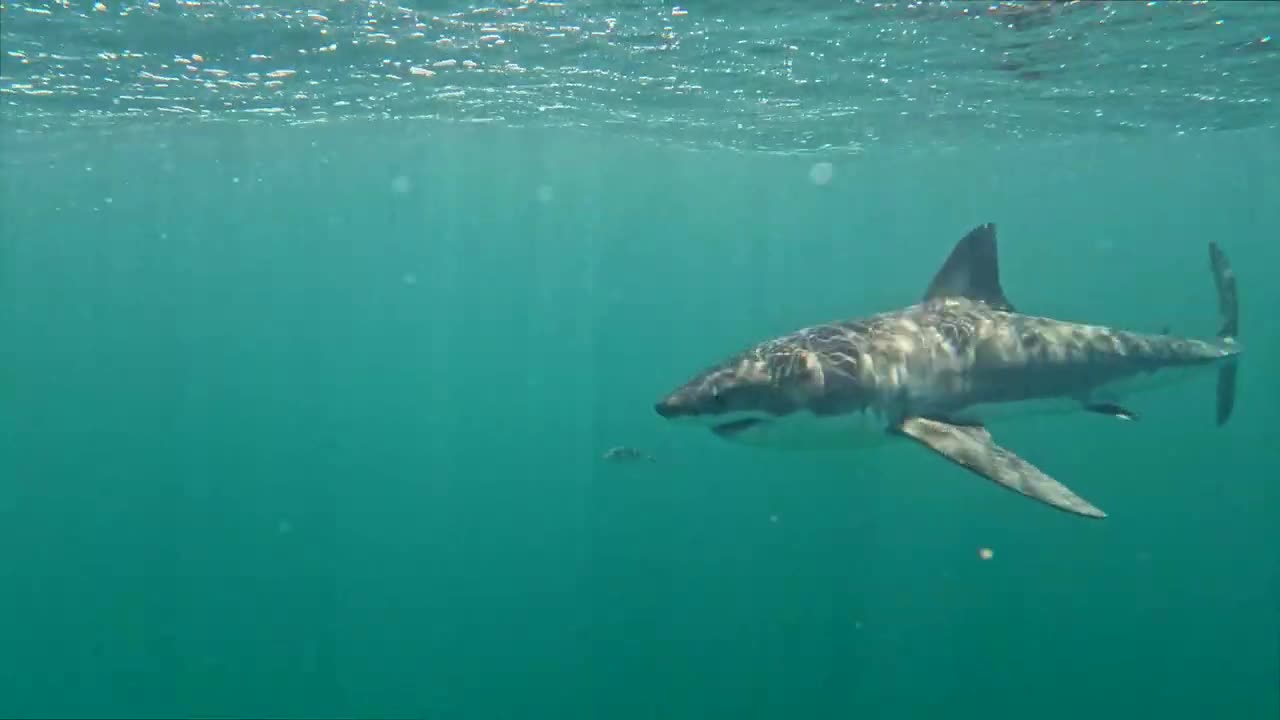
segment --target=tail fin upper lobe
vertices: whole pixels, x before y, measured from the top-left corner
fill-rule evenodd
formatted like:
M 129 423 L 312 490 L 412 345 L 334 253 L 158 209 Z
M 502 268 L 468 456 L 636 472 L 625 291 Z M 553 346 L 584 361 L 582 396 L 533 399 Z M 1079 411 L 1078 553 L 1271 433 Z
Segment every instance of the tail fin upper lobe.
M 1209 247 L 1211 269 L 1213 274 L 1217 291 L 1220 320 L 1221 324 L 1217 336 L 1226 341 L 1234 341 L 1238 335 L 1239 328 L 1237 283 L 1235 275 L 1226 256 L 1216 242 L 1210 242 Z M 1218 426 L 1225 424 L 1233 411 L 1235 401 L 1238 361 L 1233 357 L 1223 362 L 1218 370 L 1216 414 Z

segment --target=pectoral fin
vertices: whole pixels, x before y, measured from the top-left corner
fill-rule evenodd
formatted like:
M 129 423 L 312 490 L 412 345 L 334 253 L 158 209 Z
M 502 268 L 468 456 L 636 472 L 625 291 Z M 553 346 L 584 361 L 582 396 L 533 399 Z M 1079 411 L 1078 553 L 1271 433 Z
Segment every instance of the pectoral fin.
M 986 428 L 975 426 L 959 426 L 921 417 L 909 417 L 898 426 L 898 431 L 952 461 L 1005 487 L 1064 511 L 1092 518 L 1105 518 L 1105 513 L 1015 454 L 995 444 Z

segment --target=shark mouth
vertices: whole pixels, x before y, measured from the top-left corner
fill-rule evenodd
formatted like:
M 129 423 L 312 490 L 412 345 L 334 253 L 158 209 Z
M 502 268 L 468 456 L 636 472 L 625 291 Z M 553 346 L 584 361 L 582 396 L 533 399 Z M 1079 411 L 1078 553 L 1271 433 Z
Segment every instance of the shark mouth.
M 757 418 L 745 418 L 712 426 L 712 431 L 717 435 L 724 437 L 732 437 L 747 430 L 769 422 L 768 420 Z

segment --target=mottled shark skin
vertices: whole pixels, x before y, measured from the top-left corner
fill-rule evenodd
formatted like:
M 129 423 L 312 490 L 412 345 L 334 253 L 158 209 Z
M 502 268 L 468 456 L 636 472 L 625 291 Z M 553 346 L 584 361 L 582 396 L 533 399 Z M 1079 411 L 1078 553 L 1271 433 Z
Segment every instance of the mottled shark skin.
M 959 241 L 918 304 L 860 319 L 816 325 L 761 343 L 699 373 L 658 402 L 655 409 L 663 418 L 698 422 L 725 440 L 752 445 L 793 449 L 871 446 L 904 437 L 995 483 L 1064 511 L 1098 519 L 1106 514 L 1022 458 L 995 443 L 985 425 L 994 419 L 1036 412 L 1085 411 L 1130 421 L 1138 417 L 1120 403 L 1131 393 L 1164 384 L 1195 369 L 1218 369 L 1217 422 L 1224 425 L 1234 408 L 1237 355 L 1238 303 L 1235 277 L 1221 248 L 1210 243 L 1210 264 L 1218 292 L 1221 327 L 1215 341 L 1134 332 L 1019 313 L 1007 299 L 1000 283 L 995 224 L 979 225 Z

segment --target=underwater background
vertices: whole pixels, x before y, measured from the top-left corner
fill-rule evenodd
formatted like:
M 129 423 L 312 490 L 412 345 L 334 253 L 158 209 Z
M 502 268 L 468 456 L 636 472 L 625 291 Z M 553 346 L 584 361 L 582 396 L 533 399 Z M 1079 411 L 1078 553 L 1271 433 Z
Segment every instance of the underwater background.
M 1280 378 L 1277 374 L 1280 247 L 1280 3 L 505 2 L 501 3 L 2 2 L 0 19 L 0 714 L 7 717 L 604 718 L 1275 718 L 1280 716 Z M 657 417 L 652 403 L 701 368 L 773 334 L 914 303 L 960 236 L 987 221 L 999 225 L 1003 288 L 1024 313 L 1210 338 L 1218 323 L 1206 244 L 1220 242 L 1239 276 L 1243 356 L 1234 418 L 1215 427 L 1213 373 L 1127 401 L 1137 423 L 1082 413 L 993 425 L 997 438 L 1109 513 L 1100 523 L 1058 512 L 993 485 L 907 443 L 848 453 L 780 453 L 732 445 Z M 616 463 L 602 457 L 614 445 L 638 448 L 654 462 Z

